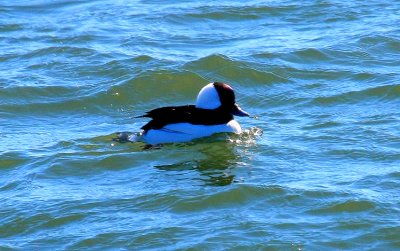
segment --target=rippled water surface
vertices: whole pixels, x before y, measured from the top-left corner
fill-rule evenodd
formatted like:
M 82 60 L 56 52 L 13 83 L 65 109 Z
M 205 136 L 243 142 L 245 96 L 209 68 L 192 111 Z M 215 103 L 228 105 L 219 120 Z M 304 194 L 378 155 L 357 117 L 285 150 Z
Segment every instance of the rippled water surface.
M 400 1 L 318 1 L 124 1 L 55 1 L 51 0 L 17 1 L 0 1 L 0 250 L 94 250 L 124 249 L 149 250 L 400 250 L 400 66 Z M 192 104 L 201 86 L 214 81 L 226 82 L 235 88 L 238 104 L 259 118 L 238 118 L 245 132 L 238 136 L 217 135 L 187 143 L 166 145 L 145 151 L 143 143 L 119 143 L 111 141 L 117 131 L 138 132 L 146 120 L 132 118 L 158 106 Z

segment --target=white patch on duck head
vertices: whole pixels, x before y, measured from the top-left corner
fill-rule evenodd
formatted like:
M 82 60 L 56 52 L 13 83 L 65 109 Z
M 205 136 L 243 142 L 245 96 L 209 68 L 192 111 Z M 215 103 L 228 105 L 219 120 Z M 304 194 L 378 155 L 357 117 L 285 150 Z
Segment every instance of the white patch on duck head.
M 219 95 L 213 83 L 210 83 L 202 88 L 197 96 L 196 105 L 197 108 L 208 109 L 215 109 L 221 106 L 221 103 Z

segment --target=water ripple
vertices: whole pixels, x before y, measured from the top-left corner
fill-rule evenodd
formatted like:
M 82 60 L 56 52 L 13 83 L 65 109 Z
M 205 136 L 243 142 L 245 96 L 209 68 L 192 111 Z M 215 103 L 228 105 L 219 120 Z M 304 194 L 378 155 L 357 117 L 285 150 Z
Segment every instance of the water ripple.
M 42 0 L 0 2 L 0 170 L 0 190 L 2 201 L 0 213 L 0 249 L 163 249 L 318 250 L 400 249 L 399 198 L 400 179 L 399 74 L 399 6 L 388 1 L 354 1 L 338 2 L 313 0 L 300 2 L 274 1 L 171 2 L 159 1 L 87 1 Z M 235 90 L 237 102 L 255 117 L 237 118 L 244 131 L 241 135 L 220 134 L 191 142 L 148 148 L 142 143 L 119 143 L 112 141 L 116 131 L 138 132 L 146 120 L 132 117 L 161 106 L 193 104 L 200 89 L 206 84 L 215 81 L 228 82 Z

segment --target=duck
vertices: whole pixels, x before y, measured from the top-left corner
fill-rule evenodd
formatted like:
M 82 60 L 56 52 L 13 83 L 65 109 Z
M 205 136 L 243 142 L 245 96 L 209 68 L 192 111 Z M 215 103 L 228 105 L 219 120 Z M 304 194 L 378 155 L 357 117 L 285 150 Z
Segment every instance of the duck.
M 205 85 L 198 94 L 195 105 L 171 106 L 157 108 L 147 112 L 142 115 L 135 118 L 150 118 L 151 120 L 141 127 L 141 140 L 145 142 L 149 145 L 157 145 L 171 143 L 187 142 L 196 139 L 210 136 L 217 133 L 231 133 L 240 134 L 242 131 L 240 124 L 234 118 L 234 116 L 246 117 L 251 116 L 236 103 L 234 90 L 230 85 L 220 82 L 215 82 Z

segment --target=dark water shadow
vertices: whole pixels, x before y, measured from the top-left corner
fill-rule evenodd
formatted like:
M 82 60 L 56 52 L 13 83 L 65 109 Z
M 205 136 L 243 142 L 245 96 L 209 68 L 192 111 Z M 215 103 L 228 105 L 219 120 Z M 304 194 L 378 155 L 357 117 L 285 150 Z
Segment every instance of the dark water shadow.
M 185 149 L 184 153 L 190 155 L 194 156 L 192 160 L 187 161 L 187 160 L 172 164 L 155 165 L 156 168 L 164 171 L 195 170 L 201 175 L 199 179 L 207 185 L 220 186 L 224 186 L 232 184 L 235 180 L 234 168 L 237 167 L 240 162 L 241 156 L 236 152 L 235 145 L 227 141 L 215 141 L 215 137 L 214 139 L 204 139 L 186 144 L 177 144 L 173 146 L 168 146 L 168 148 L 173 147 L 183 148 Z

